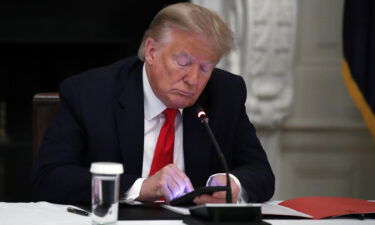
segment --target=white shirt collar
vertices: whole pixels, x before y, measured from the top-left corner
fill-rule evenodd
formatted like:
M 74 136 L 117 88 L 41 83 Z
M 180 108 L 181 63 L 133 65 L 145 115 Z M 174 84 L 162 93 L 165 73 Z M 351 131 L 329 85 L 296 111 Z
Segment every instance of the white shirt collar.
M 145 64 L 143 64 L 142 75 L 143 83 L 144 103 L 144 112 L 145 118 L 146 120 L 150 120 L 154 118 L 160 114 L 167 108 L 163 103 L 154 93 L 150 85 L 145 67 Z M 180 114 L 182 115 L 183 109 L 179 109 Z
M 145 63 L 143 66 L 142 74 L 143 80 L 144 104 L 144 112 L 145 118 L 146 120 L 150 120 L 154 118 L 164 111 L 167 107 L 160 101 L 154 93 L 150 85 L 145 67 Z

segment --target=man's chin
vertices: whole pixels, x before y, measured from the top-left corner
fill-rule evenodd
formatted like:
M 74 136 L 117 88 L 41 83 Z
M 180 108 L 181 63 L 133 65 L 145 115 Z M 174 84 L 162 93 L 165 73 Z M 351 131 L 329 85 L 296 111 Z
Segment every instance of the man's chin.
M 166 106 L 169 108 L 178 109 L 183 109 L 193 105 L 194 104 L 171 104 Z
M 177 109 L 177 108 L 181 109 L 186 108 L 193 105 L 196 102 L 194 101 L 171 101 L 170 104 L 167 104 L 168 109 L 169 108 L 173 108 Z
M 177 108 L 181 109 L 186 108 L 193 105 L 196 101 L 197 99 L 193 97 L 188 97 L 180 95 L 170 95 L 167 104 L 165 101 L 164 104 L 169 108 Z

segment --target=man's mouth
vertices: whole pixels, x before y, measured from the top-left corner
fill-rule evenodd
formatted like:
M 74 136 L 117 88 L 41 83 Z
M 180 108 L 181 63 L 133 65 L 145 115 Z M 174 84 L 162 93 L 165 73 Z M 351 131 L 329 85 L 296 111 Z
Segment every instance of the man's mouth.
M 176 90 L 178 94 L 182 95 L 186 97 L 191 97 L 195 94 L 194 93 L 186 91 L 180 90 Z

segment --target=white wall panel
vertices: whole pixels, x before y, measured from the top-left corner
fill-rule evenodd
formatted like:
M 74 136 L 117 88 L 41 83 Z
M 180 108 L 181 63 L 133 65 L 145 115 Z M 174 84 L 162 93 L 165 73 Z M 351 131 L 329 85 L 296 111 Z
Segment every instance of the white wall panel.
M 375 199 L 375 184 L 373 172 L 375 172 L 375 143 L 367 130 L 359 113 L 349 96 L 341 76 L 342 41 L 341 37 L 343 4 L 343 0 L 303 0 L 298 2 L 298 17 L 297 40 L 295 64 L 295 93 L 292 113 L 284 125 L 281 134 L 281 163 L 279 195 L 280 199 L 314 195 L 355 197 L 369 199 Z

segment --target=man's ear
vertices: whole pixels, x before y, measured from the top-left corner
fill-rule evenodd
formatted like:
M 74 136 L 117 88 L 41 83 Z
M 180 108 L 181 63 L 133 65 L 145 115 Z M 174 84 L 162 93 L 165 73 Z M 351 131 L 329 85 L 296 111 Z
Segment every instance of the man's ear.
M 144 51 L 145 57 L 145 62 L 150 65 L 152 65 L 154 61 L 155 54 L 156 42 L 153 38 L 149 37 L 146 39 Z

